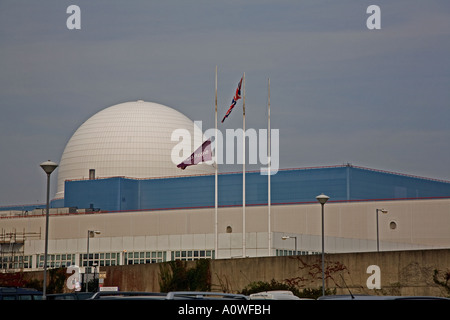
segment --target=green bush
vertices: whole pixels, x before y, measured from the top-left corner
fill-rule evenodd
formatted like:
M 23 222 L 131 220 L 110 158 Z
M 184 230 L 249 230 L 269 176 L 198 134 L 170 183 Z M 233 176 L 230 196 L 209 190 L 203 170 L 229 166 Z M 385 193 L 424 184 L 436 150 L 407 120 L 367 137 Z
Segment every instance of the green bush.
M 161 292 L 180 291 L 211 291 L 210 259 L 196 260 L 196 266 L 188 270 L 186 262 L 178 260 L 166 262 L 160 264 L 160 276 L 159 283 Z

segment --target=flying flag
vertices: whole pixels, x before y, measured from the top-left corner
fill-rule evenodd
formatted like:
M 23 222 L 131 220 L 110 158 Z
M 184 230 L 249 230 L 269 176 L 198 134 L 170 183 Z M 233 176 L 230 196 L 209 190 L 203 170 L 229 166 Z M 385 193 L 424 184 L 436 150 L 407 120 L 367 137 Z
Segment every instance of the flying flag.
M 242 77 L 238 84 L 238 86 L 235 93 L 234 97 L 233 97 L 231 105 L 223 118 L 221 122 L 223 123 L 226 118 L 228 117 L 232 110 L 235 106 L 237 102 L 241 97 L 241 93 Z
M 183 170 L 188 166 L 193 165 L 210 160 L 212 160 L 211 141 L 212 140 L 208 139 L 196 150 L 185 160 L 176 166 L 179 168 Z

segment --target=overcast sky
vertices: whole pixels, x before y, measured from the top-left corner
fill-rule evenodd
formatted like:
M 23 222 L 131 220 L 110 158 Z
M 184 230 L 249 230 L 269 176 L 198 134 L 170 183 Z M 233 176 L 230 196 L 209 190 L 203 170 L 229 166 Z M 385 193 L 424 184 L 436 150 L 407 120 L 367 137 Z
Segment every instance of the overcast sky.
M 265 128 L 267 124 L 267 78 L 271 84 L 271 127 L 280 130 L 280 168 L 292 168 L 350 163 L 360 166 L 446 180 L 450 180 L 450 1 L 415 0 L 331 1 L 310 0 L 234 1 L 171 1 L 102 1 L 98 0 L 48 1 L 0 0 L 0 205 L 44 203 L 46 176 L 38 164 L 49 159 L 58 163 L 67 142 L 78 127 L 93 114 L 114 104 L 140 99 L 164 104 L 180 111 L 193 120 L 203 120 L 203 129 L 214 127 L 214 71 L 218 66 L 219 118 L 226 112 L 238 81 L 244 72 L 246 77 L 246 128 Z M 81 10 L 81 30 L 69 30 L 66 25 L 68 5 L 77 4 Z M 365 12 L 372 3 L 381 8 L 381 30 L 368 30 L 366 20 L 371 16 Z M 240 103 L 220 129 L 243 127 Z M 52 179 L 53 194 L 56 187 L 57 170 Z M 222 164 L 221 171 L 232 170 Z

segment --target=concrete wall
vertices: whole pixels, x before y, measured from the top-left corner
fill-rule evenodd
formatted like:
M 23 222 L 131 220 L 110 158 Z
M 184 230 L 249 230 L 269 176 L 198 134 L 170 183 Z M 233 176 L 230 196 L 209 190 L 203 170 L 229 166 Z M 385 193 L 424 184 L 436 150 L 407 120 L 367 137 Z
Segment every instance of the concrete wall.
M 347 285 L 353 294 L 404 295 L 423 295 L 446 296 L 446 292 L 433 282 L 433 273 L 435 269 L 445 272 L 449 272 L 450 266 L 450 249 L 439 249 L 435 250 L 399 251 L 362 253 L 327 254 L 325 268 L 327 276 L 326 287 L 331 289 L 336 288 L 338 294 L 348 294 Z M 213 291 L 219 291 L 238 292 L 254 281 L 270 281 L 274 279 L 281 282 L 287 280 L 296 281 L 301 287 L 310 288 L 319 288 L 322 282 L 321 273 L 321 255 L 311 255 L 309 256 L 281 257 L 262 257 L 256 258 L 211 260 L 211 278 Z M 159 264 L 137 265 L 109 267 L 102 268 L 106 273 L 105 286 L 118 286 L 120 290 L 147 291 L 159 291 Z M 380 289 L 369 289 L 367 285 L 368 279 L 376 274 L 369 270 L 369 266 L 379 266 Z M 195 266 L 195 262 L 189 261 L 187 267 Z

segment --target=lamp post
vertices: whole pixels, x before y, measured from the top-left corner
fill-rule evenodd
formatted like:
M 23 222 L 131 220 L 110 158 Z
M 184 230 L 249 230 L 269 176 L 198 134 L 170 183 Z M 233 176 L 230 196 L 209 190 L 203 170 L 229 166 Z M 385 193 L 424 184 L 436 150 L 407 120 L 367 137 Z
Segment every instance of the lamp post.
M 324 264 L 324 207 L 325 203 L 329 200 L 329 197 L 323 194 L 320 195 L 316 197 L 316 198 L 321 205 L 322 228 L 322 295 L 325 296 L 325 283 Z
M 378 216 L 378 212 L 380 211 L 384 214 L 388 213 L 388 211 L 384 209 L 376 209 L 376 223 L 377 239 L 377 252 L 379 252 L 379 231 Z
M 295 254 L 293 255 L 297 255 L 297 237 L 295 236 L 284 236 L 283 235 L 282 240 L 293 239 L 295 239 Z
M 127 251 L 128 250 L 123 250 L 122 253 L 122 264 L 124 265 L 128 264 L 126 263 L 127 259 L 126 257 Z
M 48 247 L 48 243 L 49 209 L 49 204 L 50 182 L 50 175 L 59 165 L 49 160 L 48 161 L 41 163 L 40 166 L 45 172 L 47 175 L 47 183 L 46 206 L 46 217 L 45 238 L 44 261 L 44 268 L 43 291 L 43 299 L 46 300 L 46 296 L 47 274 L 47 265 Z
M 85 291 L 88 292 L 88 283 L 89 265 L 90 260 L 89 255 L 89 241 L 90 237 L 94 237 L 96 233 L 97 234 L 100 234 L 101 232 L 97 230 L 88 230 L 87 233 L 87 255 L 86 260 L 87 260 L 86 264 L 85 281 Z

